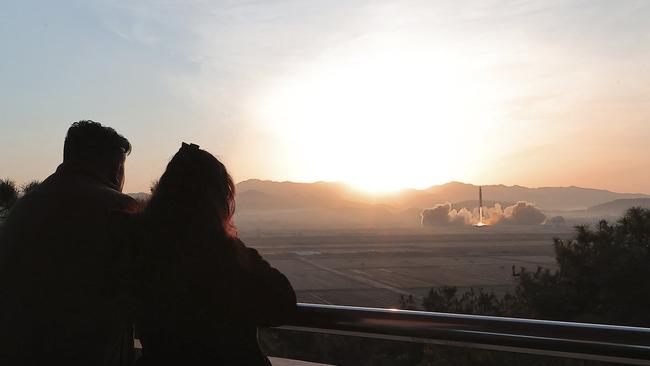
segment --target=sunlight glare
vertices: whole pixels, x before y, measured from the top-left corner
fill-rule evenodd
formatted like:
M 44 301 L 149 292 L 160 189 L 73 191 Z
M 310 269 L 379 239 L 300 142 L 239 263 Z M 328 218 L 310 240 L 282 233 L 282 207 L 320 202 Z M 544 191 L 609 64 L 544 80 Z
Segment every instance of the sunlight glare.
M 398 47 L 382 47 L 361 52 L 357 51 L 345 57 L 338 55 L 276 82 L 260 102 L 258 118 L 265 122 L 268 131 L 287 147 L 290 164 L 297 165 L 300 171 L 293 174 L 296 180 L 308 181 L 314 179 L 344 181 L 355 187 L 371 192 L 393 191 L 402 188 L 422 188 L 464 176 L 480 154 L 479 143 L 490 123 L 490 114 L 482 102 L 489 93 L 462 67 L 461 62 L 439 52 L 426 52 L 420 47 L 407 48 L 402 44 Z

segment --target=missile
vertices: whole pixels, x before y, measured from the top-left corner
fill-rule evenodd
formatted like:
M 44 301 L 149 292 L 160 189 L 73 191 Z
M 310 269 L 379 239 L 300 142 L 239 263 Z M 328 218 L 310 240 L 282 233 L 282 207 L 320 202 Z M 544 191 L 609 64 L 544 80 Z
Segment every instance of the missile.
M 479 186 L 479 223 L 483 224 L 483 207 L 482 192 L 482 188 L 483 187 Z
M 473 226 L 478 227 L 480 228 L 488 225 L 483 222 L 483 205 L 482 190 L 482 186 L 479 186 L 479 222 Z

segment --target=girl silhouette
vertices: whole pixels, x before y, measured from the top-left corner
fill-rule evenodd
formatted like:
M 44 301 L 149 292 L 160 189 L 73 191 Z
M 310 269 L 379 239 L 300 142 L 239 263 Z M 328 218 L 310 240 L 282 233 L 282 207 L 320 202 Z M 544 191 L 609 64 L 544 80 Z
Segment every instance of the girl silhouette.
M 142 213 L 140 223 L 141 262 L 138 267 L 142 281 L 138 291 L 141 303 L 135 324 L 143 346 L 143 355 L 138 364 L 239 365 L 271 365 L 257 344 L 257 327 L 279 325 L 291 316 L 296 306 L 296 296 L 286 277 L 263 260 L 256 250 L 246 247 L 238 238 L 233 222 L 235 187 L 224 165 L 212 155 L 195 145 L 184 144 L 174 156 L 156 186 L 150 201 Z

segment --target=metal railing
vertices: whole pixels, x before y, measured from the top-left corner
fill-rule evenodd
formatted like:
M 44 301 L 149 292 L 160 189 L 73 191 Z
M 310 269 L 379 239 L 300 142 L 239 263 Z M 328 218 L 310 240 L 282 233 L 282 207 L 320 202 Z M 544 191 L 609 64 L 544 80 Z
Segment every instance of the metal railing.
M 297 316 L 291 323 L 280 328 L 292 330 L 424 343 L 430 343 L 513 352 L 584 359 L 640 365 L 650 365 L 650 328 L 540 320 L 401 310 L 299 303 Z

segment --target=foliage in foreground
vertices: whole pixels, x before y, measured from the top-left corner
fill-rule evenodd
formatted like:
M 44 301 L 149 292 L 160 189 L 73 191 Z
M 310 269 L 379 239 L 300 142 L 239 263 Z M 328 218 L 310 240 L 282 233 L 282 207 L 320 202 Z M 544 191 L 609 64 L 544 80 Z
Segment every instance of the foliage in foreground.
M 0 218 L 5 218 L 7 215 L 10 209 L 18 198 L 18 189 L 15 182 L 9 179 L 0 179 Z
M 574 239 L 569 240 L 555 239 L 554 244 L 558 269 L 554 271 L 539 267 L 534 272 L 521 267 L 519 272 L 512 271 L 516 281 L 515 291 L 500 297 L 491 292 L 471 289 L 461 294 L 456 287 L 432 288 L 421 304 L 426 310 L 472 314 L 527 317 L 545 319 L 618 324 L 641 326 L 650 326 L 650 274 L 650 210 L 635 207 L 628 210 L 614 225 L 602 220 L 595 228 L 578 225 Z M 402 307 L 407 308 L 412 306 L 407 299 L 401 298 Z
M 577 227 L 575 239 L 569 240 L 555 239 L 554 245 L 559 269 L 553 272 L 539 269 L 535 272 L 521 271 L 518 276 L 517 296 L 521 297 L 529 308 L 533 317 L 551 319 L 644 326 L 650 326 L 650 248 L 650 210 L 636 207 L 628 210 L 614 225 L 602 220 L 594 229 L 584 226 Z
M 40 181 L 31 181 L 18 187 L 15 181 L 8 179 L 0 179 L 0 219 L 5 219 L 8 215 L 10 210 L 19 198 L 29 193 L 40 184 Z

